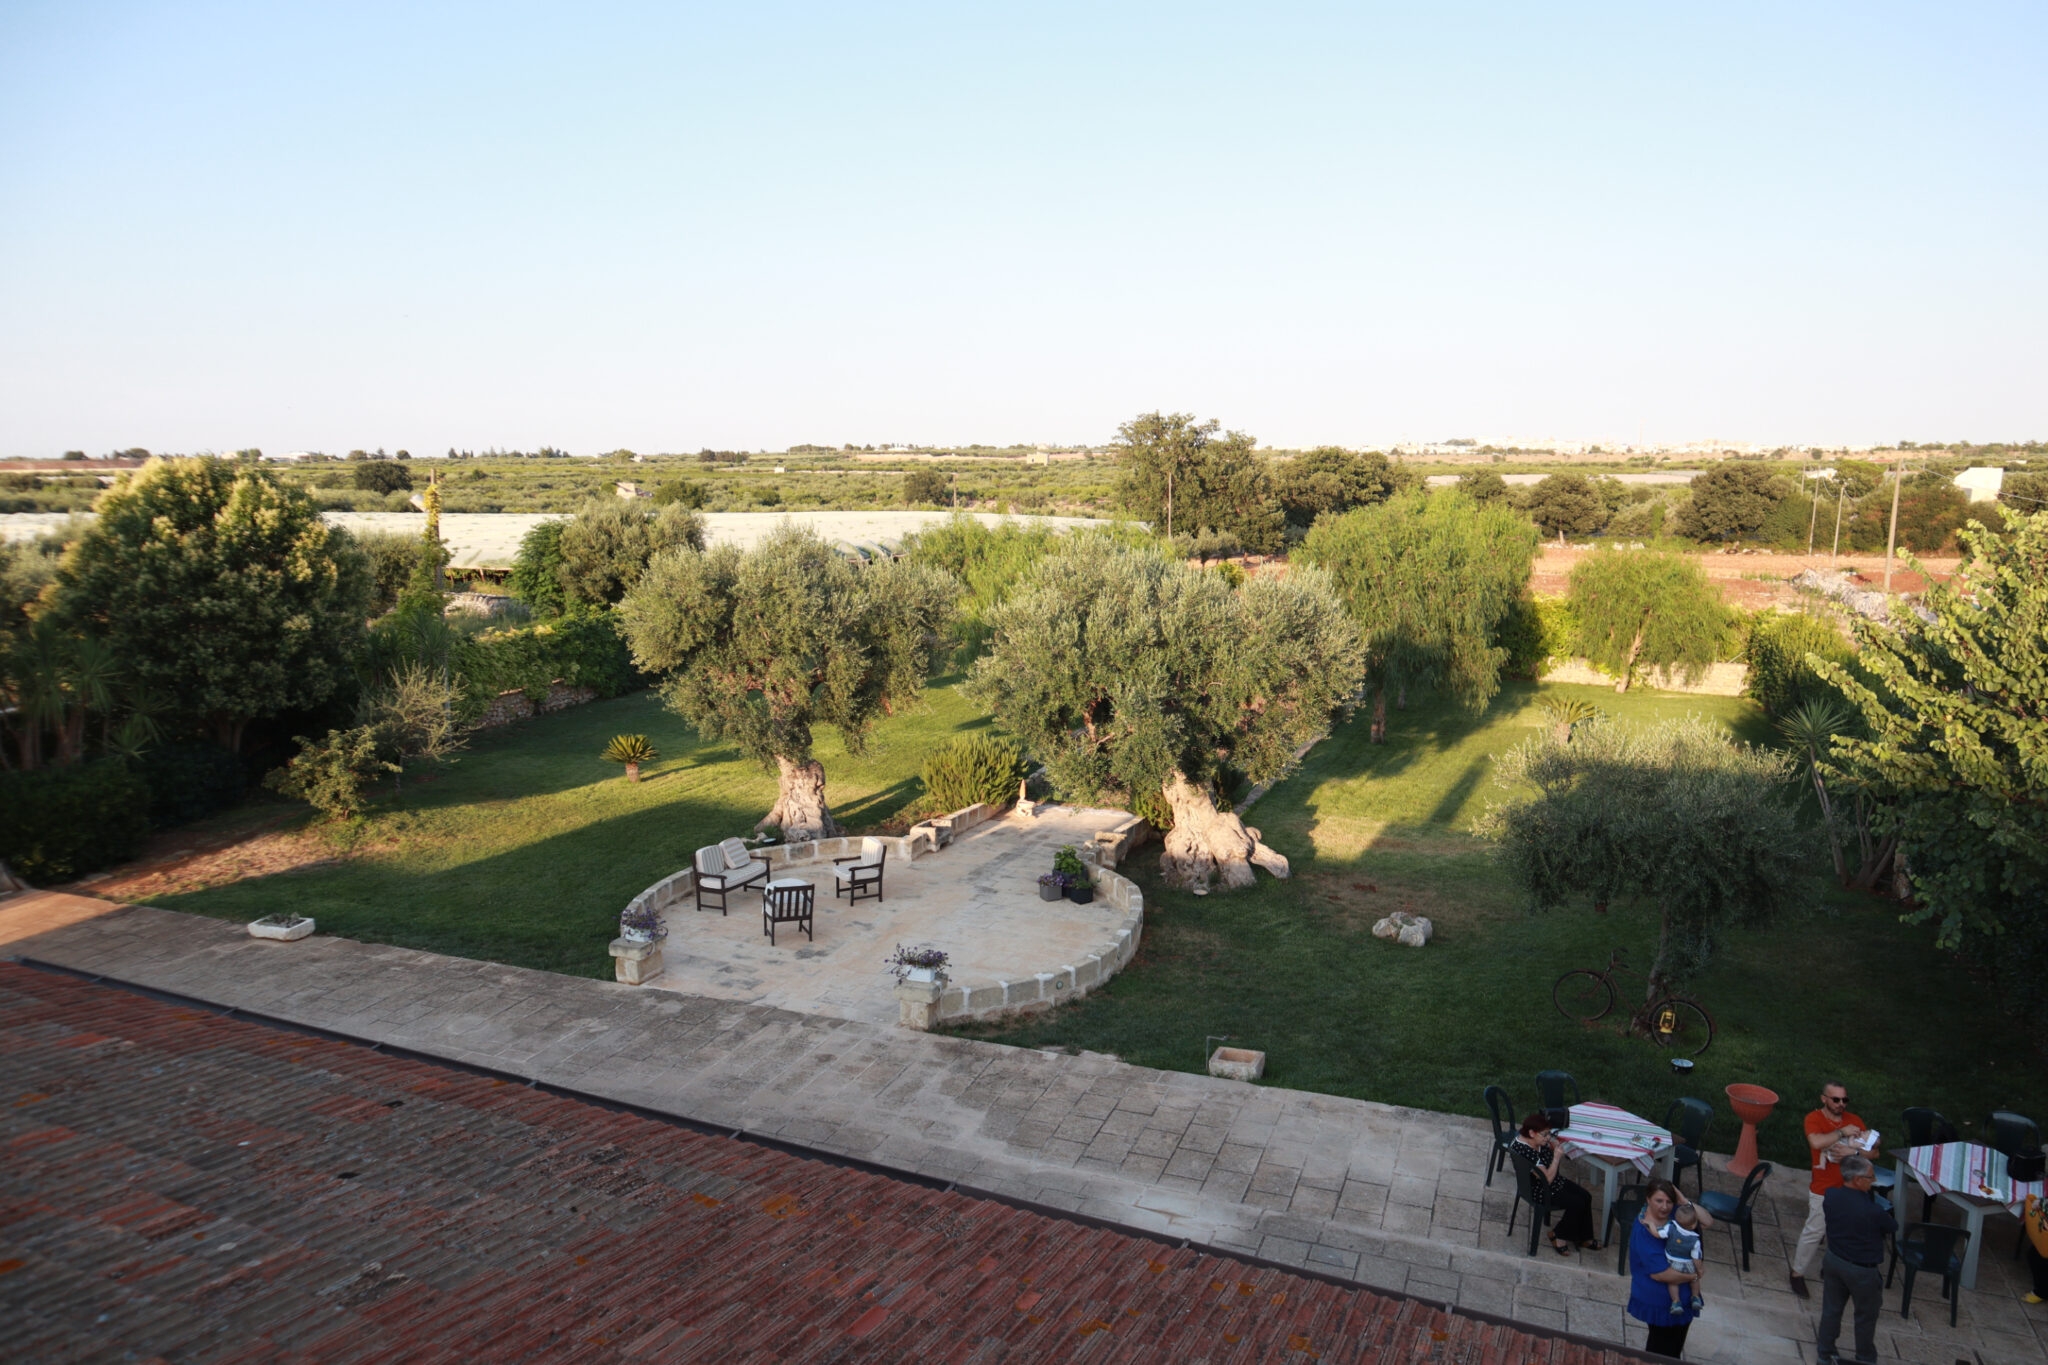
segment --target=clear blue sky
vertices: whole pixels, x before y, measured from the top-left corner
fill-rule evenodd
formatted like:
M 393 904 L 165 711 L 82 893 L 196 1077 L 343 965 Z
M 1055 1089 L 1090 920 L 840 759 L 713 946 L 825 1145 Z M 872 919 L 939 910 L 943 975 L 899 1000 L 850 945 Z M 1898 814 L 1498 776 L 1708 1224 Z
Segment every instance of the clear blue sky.
M 778 448 L 792 442 L 1101 441 L 1139 410 L 1190 410 L 1278 445 L 1479 436 L 1797 442 L 2048 437 L 2047 6 L 2013 5 L 655 5 L 105 4 L 11 0 L 0 8 L 0 454 L 199 448 Z

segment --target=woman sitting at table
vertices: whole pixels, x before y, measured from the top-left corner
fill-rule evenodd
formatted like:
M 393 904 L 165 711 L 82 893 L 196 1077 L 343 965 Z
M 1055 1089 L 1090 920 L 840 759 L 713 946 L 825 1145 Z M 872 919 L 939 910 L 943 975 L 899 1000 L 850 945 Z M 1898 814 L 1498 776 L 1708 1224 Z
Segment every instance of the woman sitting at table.
M 1568 1255 L 1573 1244 L 1594 1252 L 1599 1250 L 1590 1215 L 1591 1196 L 1587 1189 L 1561 1174 L 1562 1154 L 1551 1136 L 1552 1122 L 1547 1112 L 1537 1109 L 1525 1118 L 1509 1151 L 1526 1159 L 1533 1169 L 1534 1198 L 1560 1214 L 1549 1240 L 1559 1255 Z

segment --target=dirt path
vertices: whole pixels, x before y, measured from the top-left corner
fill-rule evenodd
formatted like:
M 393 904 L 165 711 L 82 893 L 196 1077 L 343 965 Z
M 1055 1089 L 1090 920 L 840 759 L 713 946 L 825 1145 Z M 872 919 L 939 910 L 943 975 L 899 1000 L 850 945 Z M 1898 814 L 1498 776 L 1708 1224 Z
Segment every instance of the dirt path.
M 1824 553 L 1811 556 L 1744 552 L 1732 553 L 1702 553 L 1695 557 L 1729 604 L 1751 610 L 1795 600 L 1798 596 L 1785 581 L 1807 568 L 1843 570 L 1859 575 L 1863 586 L 1874 589 L 1883 583 L 1884 555 L 1845 554 L 1834 560 Z M 1579 561 L 1598 550 L 1576 547 L 1560 549 L 1551 544 L 1543 548 L 1534 567 L 1531 586 L 1537 594 L 1562 595 L 1567 591 L 1569 574 Z M 1901 559 L 1894 566 L 1893 591 L 1918 594 L 1926 585 L 1921 576 L 1906 569 Z M 1961 560 L 1955 557 L 1924 557 L 1922 562 L 1941 580 L 1952 576 Z
M 306 829 L 280 827 L 297 823 L 303 811 L 258 810 L 232 812 L 226 819 L 159 833 L 150 837 L 141 856 L 112 870 L 84 878 L 64 889 L 107 899 L 134 903 L 333 862 L 342 856 L 324 836 Z

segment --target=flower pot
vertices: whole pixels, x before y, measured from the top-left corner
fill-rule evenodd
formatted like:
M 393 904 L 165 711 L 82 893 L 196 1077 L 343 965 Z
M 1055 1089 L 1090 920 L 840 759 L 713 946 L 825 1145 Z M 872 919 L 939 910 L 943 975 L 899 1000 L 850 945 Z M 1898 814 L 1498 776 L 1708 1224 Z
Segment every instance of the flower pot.
M 625 766 L 625 771 L 628 781 L 636 783 L 640 780 L 640 764 L 636 762 L 628 762 Z
M 309 917 L 288 925 L 266 923 L 260 920 L 248 924 L 247 931 L 252 937 L 287 942 L 300 940 L 314 932 L 315 921 Z
M 1062 899 L 1065 894 L 1064 888 L 1057 884 L 1040 883 L 1038 888 L 1041 900 L 1049 902 Z
M 621 926 L 619 938 L 630 943 L 650 943 L 654 941 L 654 936 L 651 930 Z
M 905 968 L 904 981 L 912 983 L 932 983 L 941 979 L 942 968 L 910 966 Z
M 1768 1118 L 1780 1097 L 1774 1092 L 1759 1085 L 1737 1083 L 1724 1088 L 1732 1107 L 1743 1126 L 1736 1153 L 1726 1168 L 1731 1175 L 1745 1176 L 1759 1163 L 1756 1128 Z
M 1066 892 L 1067 899 L 1076 904 L 1082 905 L 1091 904 L 1094 897 L 1094 888 L 1090 885 L 1081 885 L 1068 888 Z

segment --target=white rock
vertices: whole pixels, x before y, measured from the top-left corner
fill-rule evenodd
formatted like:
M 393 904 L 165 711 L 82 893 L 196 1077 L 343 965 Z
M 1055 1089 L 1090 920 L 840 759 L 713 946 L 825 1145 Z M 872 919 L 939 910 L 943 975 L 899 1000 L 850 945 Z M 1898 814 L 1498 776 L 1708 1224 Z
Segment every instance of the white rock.
M 1405 946 L 1420 947 L 1426 945 L 1433 933 L 1433 922 L 1426 917 L 1411 917 L 1412 922 L 1401 929 L 1398 935 L 1398 941 Z

